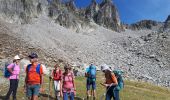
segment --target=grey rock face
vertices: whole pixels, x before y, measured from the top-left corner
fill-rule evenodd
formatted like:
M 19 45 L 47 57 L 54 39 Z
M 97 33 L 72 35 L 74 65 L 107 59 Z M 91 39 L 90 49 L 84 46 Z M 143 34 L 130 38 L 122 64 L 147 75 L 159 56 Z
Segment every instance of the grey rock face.
M 130 24 L 130 29 L 134 30 L 147 29 L 152 29 L 153 27 L 158 25 L 158 22 L 157 21 L 149 20 L 142 20 L 142 21 L 135 23 L 131 25 Z
M 165 22 L 164 27 L 164 29 L 166 29 L 170 28 L 170 15 L 169 15 Z
M 95 15 L 94 17 L 94 21 L 98 24 L 103 26 L 107 28 L 110 28 L 116 31 L 121 31 L 123 30 L 120 19 L 117 8 L 116 7 L 112 2 L 111 0 L 104 0 L 99 6 L 99 8 L 96 14 L 93 15 Z M 93 5 L 95 5 L 94 2 Z
M 0 3 L 1 7 L 0 5 L 0 9 L 1 15 L 0 13 L 1 18 L 5 19 L 7 21 L 12 23 L 14 22 L 18 23 L 23 24 L 31 22 L 31 19 L 38 16 L 42 11 L 42 5 L 45 4 L 45 0 L 1 0 Z

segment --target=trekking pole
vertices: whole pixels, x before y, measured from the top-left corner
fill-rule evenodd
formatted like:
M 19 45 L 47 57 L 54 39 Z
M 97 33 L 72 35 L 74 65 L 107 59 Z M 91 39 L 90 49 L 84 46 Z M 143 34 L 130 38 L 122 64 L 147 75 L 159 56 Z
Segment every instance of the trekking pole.
M 51 78 L 50 73 L 51 75 L 51 70 L 48 72 L 50 72 L 49 77 L 49 87 L 48 96 L 48 100 L 50 100 L 50 96 L 51 88 L 50 90 L 51 82 Z

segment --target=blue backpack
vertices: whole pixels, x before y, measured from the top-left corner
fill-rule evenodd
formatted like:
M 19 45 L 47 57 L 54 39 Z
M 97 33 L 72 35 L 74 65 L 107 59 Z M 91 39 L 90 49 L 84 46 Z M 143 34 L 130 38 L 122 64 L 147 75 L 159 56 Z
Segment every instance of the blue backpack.
M 115 89 L 118 90 L 122 90 L 124 88 L 124 84 L 123 77 L 122 78 L 123 71 L 119 70 L 114 70 L 113 72 L 117 78 L 118 84 Z
M 36 68 L 36 72 L 40 75 L 40 70 L 41 64 L 38 64 Z M 27 67 L 27 72 L 29 72 L 32 65 L 33 64 L 29 64 Z
M 5 64 L 4 73 L 4 77 L 6 78 L 8 78 L 12 75 L 11 71 L 10 73 L 7 67 L 10 65 L 7 61 Z M 13 64 L 12 71 L 14 70 L 15 64 Z
M 89 68 L 88 74 L 89 74 L 88 78 L 92 79 L 96 79 L 96 66 L 92 65 L 90 65 Z

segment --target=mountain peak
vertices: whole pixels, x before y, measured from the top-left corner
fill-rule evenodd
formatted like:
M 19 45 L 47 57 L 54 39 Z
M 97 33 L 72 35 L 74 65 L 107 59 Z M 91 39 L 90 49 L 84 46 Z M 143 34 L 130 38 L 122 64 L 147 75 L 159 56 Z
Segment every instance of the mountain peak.
M 165 22 L 164 29 L 167 30 L 165 29 L 170 29 L 170 15 L 169 15 L 166 20 Z

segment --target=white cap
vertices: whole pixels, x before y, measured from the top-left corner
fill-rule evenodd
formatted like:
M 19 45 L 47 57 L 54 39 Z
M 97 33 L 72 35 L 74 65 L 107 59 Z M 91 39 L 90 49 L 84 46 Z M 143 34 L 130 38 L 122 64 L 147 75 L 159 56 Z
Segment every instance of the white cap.
M 17 54 L 14 58 L 14 60 L 20 60 L 20 58 Z
M 101 66 L 101 70 L 103 71 L 107 70 L 112 71 L 109 67 L 108 65 L 104 64 L 102 65 Z

